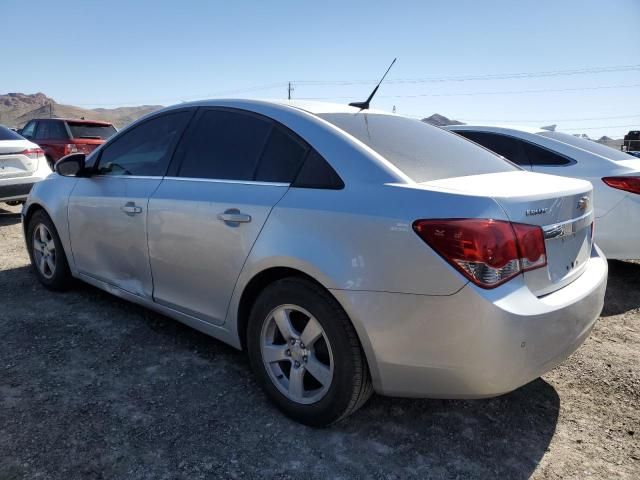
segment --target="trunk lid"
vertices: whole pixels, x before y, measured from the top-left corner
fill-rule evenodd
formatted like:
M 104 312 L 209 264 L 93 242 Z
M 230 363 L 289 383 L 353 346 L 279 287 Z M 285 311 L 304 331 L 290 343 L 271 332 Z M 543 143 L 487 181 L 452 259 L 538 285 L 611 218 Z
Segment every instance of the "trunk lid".
M 566 285 L 578 277 L 583 270 L 590 256 L 592 245 L 593 206 L 592 197 L 592 186 L 588 181 L 564 177 L 517 171 L 438 180 L 424 183 L 430 187 L 453 190 L 476 196 L 491 197 L 500 205 L 511 222 L 541 226 L 545 234 L 545 243 L 548 266 L 524 273 L 525 281 L 534 294 L 541 296 L 552 292 Z
M 20 152 L 30 148 L 31 144 L 24 140 L 8 140 L 0 142 L 0 179 L 5 178 L 17 178 L 31 175 L 38 167 L 38 160 L 30 158 Z

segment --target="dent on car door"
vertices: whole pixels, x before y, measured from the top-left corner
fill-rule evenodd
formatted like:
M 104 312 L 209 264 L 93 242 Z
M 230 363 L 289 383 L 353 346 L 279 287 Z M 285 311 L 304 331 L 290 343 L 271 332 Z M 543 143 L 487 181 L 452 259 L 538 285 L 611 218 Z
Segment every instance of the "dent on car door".
M 285 194 L 308 150 L 308 146 L 294 134 L 264 117 L 227 109 L 204 109 L 199 112 L 178 148 L 169 173 L 149 201 L 149 252 L 154 284 L 154 301 L 213 324 L 223 323 L 234 286 L 246 259 L 273 207 Z
M 190 109 L 163 114 L 146 121 L 119 135 L 102 150 L 94 168 L 95 174 L 90 177 L 78 179 L 69 199 L 68 217 L 72 250 L 76 266 L 81 273 L 137 295 L 151 298 L 152 290 L 151 272 L 149 268 L 146 225 L 148 199 L 161 182 L 179 137 L 193 113 Z

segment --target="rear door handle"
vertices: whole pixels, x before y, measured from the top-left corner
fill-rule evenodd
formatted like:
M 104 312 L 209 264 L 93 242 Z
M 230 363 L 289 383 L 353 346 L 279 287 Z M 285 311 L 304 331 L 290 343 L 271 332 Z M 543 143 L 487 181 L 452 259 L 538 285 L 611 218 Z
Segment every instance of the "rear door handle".
M 217 218 L 222 221 L 226 223 L 231 225 L 241 223 L 246 223 L 251 221 L 251 216 L 247 214 L 242 213 L 237 209 L 230 209 L 222 213 L 218 214 Z
M 121 206 L 121 211 L 130 216 L 132 216 L 138 214 L 142 212 L 142 207 L 136 206 L 134 202 L 127 202 L 125 205 Z

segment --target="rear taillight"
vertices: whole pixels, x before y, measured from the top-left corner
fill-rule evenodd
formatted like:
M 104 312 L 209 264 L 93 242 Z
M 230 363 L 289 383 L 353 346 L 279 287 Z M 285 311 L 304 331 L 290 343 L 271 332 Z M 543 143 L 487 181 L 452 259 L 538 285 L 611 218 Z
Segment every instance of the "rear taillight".
M 42 149 L 38 148 L 30 148 L 20 152 L 21 154 L 26 156 L 32 159 L 36 159 L 43 158 L 44 156 L 44 152 Z
M 439 219 L 437 220 L 418 220 L 413 223 L 414 230 L 424 241 L 448 262 L 475 284 L 484 288 L 493 288 L 511 279 L 522 272 L 546 266 L 546 252 L 543 231 L 539 226 L 521 224 L 489 219 Z
M 640 194 L 640 177 L 606 177 L 602 178 L 603 182 L 609 186 L 618 189 L 637 194 Z
M 73 144 L 66 144 L 64 147 L 64 155 L 68 155 L 73 153 L 77 153 L 78 151 L 77 145 Z

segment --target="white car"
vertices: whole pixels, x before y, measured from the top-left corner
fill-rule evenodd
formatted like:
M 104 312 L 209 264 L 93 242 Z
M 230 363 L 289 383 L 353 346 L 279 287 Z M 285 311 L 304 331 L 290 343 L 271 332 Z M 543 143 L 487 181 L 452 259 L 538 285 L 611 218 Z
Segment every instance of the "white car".
M 586 181 L 526 172 L 485 149 L 425 123 L 381 112 L 328 104 L 295 104 L 225 99 L 182 104 L 156 112 L 133 123 L 90 154 L 69 155 L 56 162 L 56 174 L 35 186 L 23 210 L 25 235 L 35 274 L 44 285 L 53 290 L 71 287 L 73 277 L 160 312 L 248 352 L 251 364 L 266 392 L 283 411 L 305 424 L 327 425 L 354 411 L 375 391 L 384 395 L 469 398 L 500 395 L 531 381 L 561 362 L 586 339 L 603 306 L 607 275 L 607 263 L 592 242 L 592 186 Z
M 45 158 L 43 150 L 37 145 L 27 140 L 17 133 L 3 126 L 0 126 L 0 202 L 17 203 L 26 200 L 33 185 L 47 176 L 52 172 Z
M 589 180 L 594 187 L 595 237 L 596 242 L 609 259 L 640 259 L 640 159 L 596 142 L 564 133 L 526 127 L 465 125 L 456 125 L 443 128 L 461 135 L 493 151 L 526 169 L 537 172 Z

